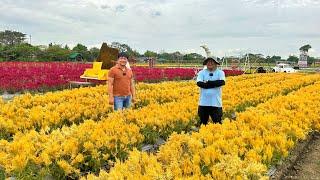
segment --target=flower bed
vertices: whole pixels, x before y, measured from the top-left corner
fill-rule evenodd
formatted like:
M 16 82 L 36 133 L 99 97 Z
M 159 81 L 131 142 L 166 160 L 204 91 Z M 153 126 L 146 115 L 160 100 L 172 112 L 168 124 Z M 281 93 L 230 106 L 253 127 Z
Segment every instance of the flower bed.
M 150 82 L 156 82 L 164 80 L 184 80 L 191 79 L 195 76 L 196 72 L 200 71 L 202 69 L 195 68 L 197 69 L 191 68 L 154 68 L 138 67 L 134 67 L 133 70 L 137 81 Z M 239 70 L 222 70 L 224 71 L 226 76 L 232 76 L 239 75 L 243 74 L 243 71 Z
M 16 92 L 28 90 L 29 91 L 46 91 L 54 89 L 62 89 L 67 87 L 69 81 L 85 81 L 80 78 L 86 68 L 92 68 L 91 64 L 68 62 L 2 62 L 0 65 L 0 92 L 8 91 L 9 92 Z M 192 79 L 200 69 L 188 68 L 156 68 L 136 67 L 132 67 L 133 73 L 134 71 L 136 81 L 141 82 L 158 82 L 166 80 L 183 80 Z M 227 76 L 231 76 L 243 74 L 243 72 L 238 70 L 224 70 L 226 75 Z
M 64 85 L 68 84 L 68 81 L 79 80 L 79 77 L 83 72 L 85 68 L 88 68 L 92 65 L 88 64 L 77 63 L 65 62 L 2 62 L 0 65 L 0 83 L 0 92 L 5 91 L 14 92 L 26 90 L 45 90 L 49 89 L 58 88 Z

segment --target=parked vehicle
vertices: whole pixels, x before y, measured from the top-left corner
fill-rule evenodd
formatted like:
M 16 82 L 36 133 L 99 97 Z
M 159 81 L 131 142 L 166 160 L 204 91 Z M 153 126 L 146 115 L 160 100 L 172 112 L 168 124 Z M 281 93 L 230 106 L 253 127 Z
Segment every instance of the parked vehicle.
M 296 71 L 295 69 L 288 64 L 282 63 L 277 64 L 274 68 L 273 66 L 272 70 L 274 72 L 282 72 L 291 73 L 295 73 Z
M 263 69 L 265 68 L 261 66 L 261 67 L 256 68 L 255 72 L 258 73 L 266 73 L 266 69 Z

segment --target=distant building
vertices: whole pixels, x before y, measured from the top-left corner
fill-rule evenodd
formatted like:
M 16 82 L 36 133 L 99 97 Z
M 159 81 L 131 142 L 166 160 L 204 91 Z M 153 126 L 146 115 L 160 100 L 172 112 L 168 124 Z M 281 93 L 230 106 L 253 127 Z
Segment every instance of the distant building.
M 307 51 L 302 51 L 301 49 L 300 53 L 301 51 L 298 63 L 299 68 L 300 67 L 307 67 L 308 66 L 307 62 L 308 56 Z
M 79 53 L 73 53 L 69 55 L 69 60 L 74 61 L 83 61 L 83 56 Z

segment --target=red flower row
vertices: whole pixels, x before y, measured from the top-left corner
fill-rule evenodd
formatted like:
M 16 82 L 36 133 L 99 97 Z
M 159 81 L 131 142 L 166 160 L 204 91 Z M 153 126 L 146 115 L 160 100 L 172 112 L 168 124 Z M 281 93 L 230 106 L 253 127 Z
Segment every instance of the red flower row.
M 67 84 L 72 80 L 79 80 L 79 76 L 83 73 L 85 68 L 91 67 L 93 65 L 87 64 L 76 63 L 64 62 L 2 62 L 0 65 L 0 92 L 5 90 L 14 92 L 16 91 L 29 90 L 33 90 L 50 89 L 60 87 Z
M 13 92 L 27 90 L 45 90 L 49 89 L 60 88 L 68 84 L 69 81 L 84 81 L 79 77 L 83 73 L 86 68 L 90 68 L 93 66 L 90 64 L 67 62 L 2 62 L 0 65 L 0 91 L 8 91 Z M 136 81 L 151 82 L 156 82 L 165 80 L 186 79 L 192 79 L 199 70 L 194 68 L 156 68 L 136 67 L 132 67 L 135 77 Z M 226 76 L 242 74 L 244 72 L 237 70 L 224 70 L 226 75 Z
M 202 69 L 196 68 L 152 68 L 134 67 L 133 70 L 135 77 L 137 81 L 141 81 L 154 82 L 164 80 L 170 80 L 181 79 L 185 80 L 187 79 L 191 79 L 195 76 L 197 72 L 201 70 Z M 232 76 L 239 75 L 243 74 L 243 71 L 239 70 L 222 70 L 224 71 L 226 76 Z

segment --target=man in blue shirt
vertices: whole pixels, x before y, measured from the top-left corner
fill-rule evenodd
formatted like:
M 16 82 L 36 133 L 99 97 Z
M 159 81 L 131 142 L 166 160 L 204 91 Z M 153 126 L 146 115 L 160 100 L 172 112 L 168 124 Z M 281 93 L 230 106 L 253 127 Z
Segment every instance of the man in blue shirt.
M 225 73 L 221 70 L 216 67 L 221 64 L 215 59 L 210 57 L 204 60 L 203 65 L 207 65 L 207 68 L 202 70 L 198 73 L 197 80 L 197 84 L 200 88 L 200 94 L 199 101 L 198 114 L 200 118 L 200 125 L 202 124 L 206 125 L 210 116 L 214 123 L 222 123 L 222 113 L 223 115 L 222 106 L 222 86 L 225 85 Z

